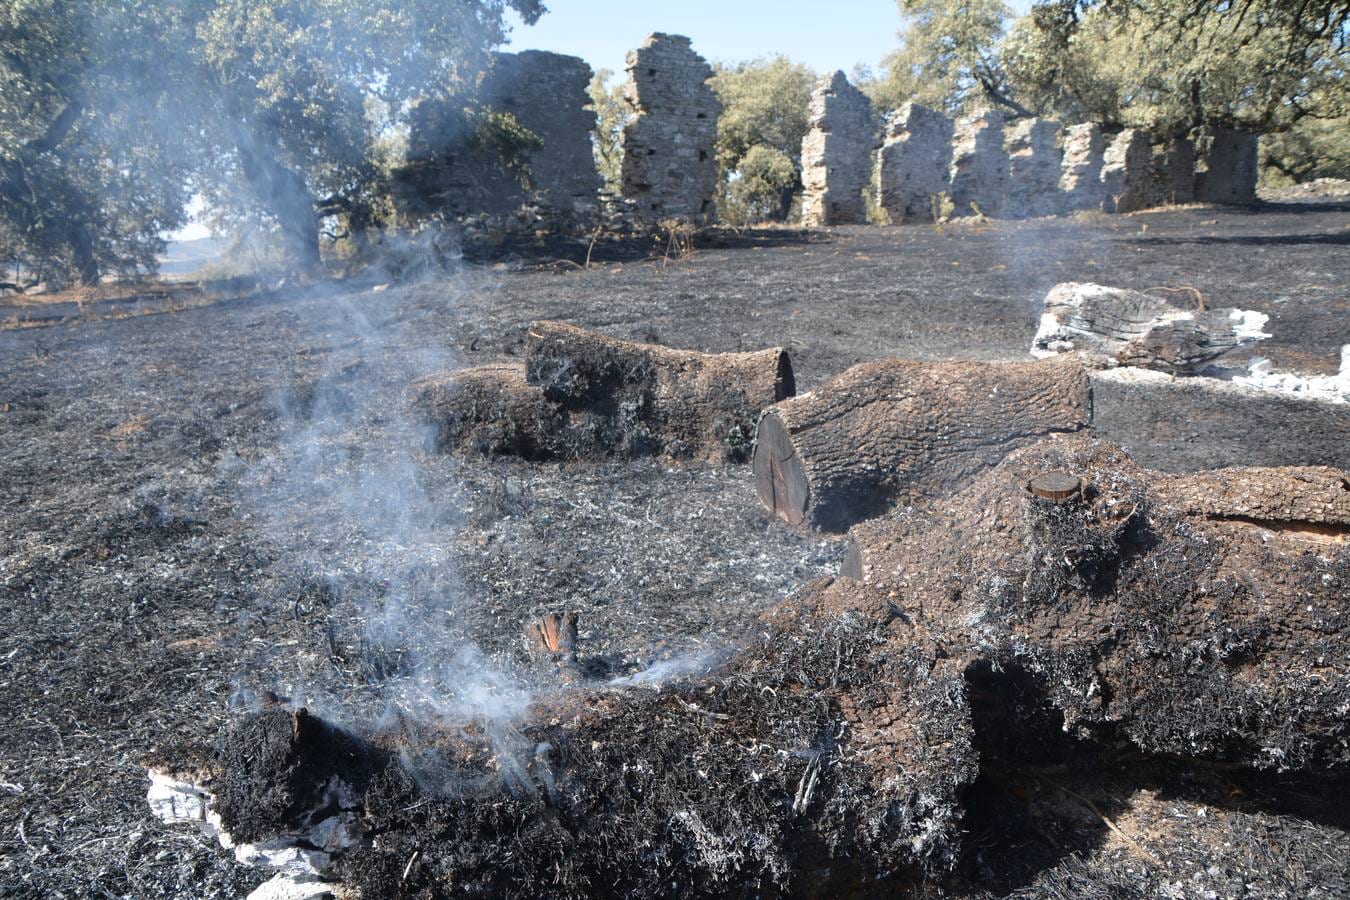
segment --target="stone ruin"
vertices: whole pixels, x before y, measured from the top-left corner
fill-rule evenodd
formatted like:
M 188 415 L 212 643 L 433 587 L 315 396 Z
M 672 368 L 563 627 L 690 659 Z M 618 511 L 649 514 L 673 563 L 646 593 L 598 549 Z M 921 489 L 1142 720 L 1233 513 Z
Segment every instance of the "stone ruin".
M 1101 176 L 1105 146 L 1105 140 L 1099 126 L 1093 122 L 1070 126 L 1066 131 L 1059 189 L 1063 199 L 1063 207 L 1067 212 L 1097 208 L 1101 204 L 1102 194 Z
M 911 102 L 886 116 L 883 146 L 877 153 L 876 164 L 877 203 L 893 224 L 917 221 L 932 221 L 935 217 L 934 198 L 947 191 L 951 158 L 952 123 L 945 115 Z
M 1028 118 L 1014 124 L 1006 133 L 1006 149 L 1008 161 L 1007 215 L 1015 217 L 1037 217 L 1055 214 L 1060 211 L 1059 184 L 1061 176 L 1061 153 L 1057 144 L 1060 128 L 1058 123 L 1042 118 Z
M 809 226 L 866 223 L 867 215 L 864 194 L 868 185 L 876 129 L 870 101 L 860 90 L 850 84 L 842 70 L 821 79 L 811 97 L 810 128 L 802 143 L 802 223 Z
M 624 95 L 631 115 L 622 132 L 621 190 L 624 198 L 634 201 L 640 218 L 649 222 L 677 219 L 705 225 L 715 219 L 715 194 L 719 177 L 714 145 L 721 105 L 707 81 L 713 73 L 706 61 L 693 51 L 688 37 L 656 33 L 649 36 L 639 48 L 628 53 L 626 69 L 628 77 Z
M 1151 143 L 1147 133 L 1136 129 L 1125 129 L 1114 138 L 1105 151 L 1100 179 L 1103 191 L 1102 210 L 1109 213 L 1125 213 L 1147 208 L 1155 204 Z
M 1038 117 L 1006 122 L 1001 112 L 987 111 L 953 123 L 942 114 L 910 102 L 886 116 L 881 130 L 869 99 L 837 71 L 819 82 L 811 98 L 810 128 L 802 144 L 802 223 L 811 226 L 867 222 L 868 183 L 874 179 L 876 207 L 893 223 L 932 220 L 945 193 L 955 215 L 1036 217 L 1088 210 L 1124 213 L 1160 205 L 1190 203 L 1246 204 L 1254 201 L 1258 162 L 1257 135 L 1218 126 L 1160 136 L 1131 128 L 1109 137 L 1093 122 L 1066 127 Z M 508 171 L 483 137 L 475 107 L 464 97 L 424 100 L 412 110 L 408 160 L 393 176 L 393 194 L 400 217 L 411 224 L 435 215 L 457 218 L 470 229 L 475 222 L 532 228 L 595 222 L 603 197 L 593 154 L 595 116 L 589 105 L 590 67 L 579 58 L 541 51 L 495 54 L 474 99 L 486 111 L 510 113 L 541 142 L 525 156 L 527 173 Z M 719 173 L 714 149 L 721 106 L 708 82 L 713 71 L 685 36 L 655 33 L 628 55 L 625 98 L 631 113 L 622 130 L 621 194 L 626 208 L 615 211 L 624 229 L 654 225 L 671 218 L 700 226 L 714 222 Z
M 1008 189 L 1009 159 L 1004 147 L 1004 117 L 996 111 L 987 111 L 958 121 L 955 126 L 950 179 L 950 195 L 955 215 L 962 216 L 978 212 L 988 216 L 1002 213 L 1006 204 Z
M 1154 199 L 1156 203 L 1175 204 L 1187 204 L 1195 201 L 1195 145 L 1186 133 L 1180 133 L 1165 138 L 1153 149 L 1154 180 L 1157 187 Z
M 422 102 L 413 110 L 407 163 L 395 177 L 395 195 L 404 218 L 416 220 L 434 213 L 510 213 L 531 202 L 558 213 L 584 215 L 594 207 L 601 182 L 594 161 L 591 141 L 595 122 L 587 91 L 593 71 L 581 58 L 542 51 L 494 54 L 491 65 L 477 91 L 477 100 L 488 110 L 511 114 L 540 140 L 541 146 L 527 154 L 528 184 L 502 166 L 493 151 L 477 142 L 475 122 L 465 111 L 464 97 Z
M 1196 145 L 1195 186 L 1196 201 L 1223 204 L 1249 204 L 1254 202 L 1258 168 L 1258 140 L 1256 135 L 1231 129 L 1207 126 L 1199 129 Z

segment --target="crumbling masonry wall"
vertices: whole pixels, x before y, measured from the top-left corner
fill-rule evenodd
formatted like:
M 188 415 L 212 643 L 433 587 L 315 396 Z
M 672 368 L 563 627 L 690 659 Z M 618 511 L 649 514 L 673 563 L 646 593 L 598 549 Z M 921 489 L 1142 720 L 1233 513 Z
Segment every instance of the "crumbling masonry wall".
M 821 80 L 812 95 L 810 110 L 810 128 L 802 144 L 803 223 L 809 226 L 862 223 L 866 221 L 866 205 L 864 195 L 870 177 L 871 155 L 876 130 L 870 102 L 866 96 L 849 82 L 841 70 Z
M 542 146 L 528 154 L 529 185 L 503 167 L 493 150 L 476 142 L 475 121 L 466 114 L 464 98 L 418 104 L 411 116 L 409 161 L 395 177 L 395 194 L 401 210 L 412 219 L 435 213 L 510 213 L 529 201 L 563 213 L 583 213 L 594 206 L 601 183 L 594 161 L 591 138 L 595 122 L 587 91 L 593 71 L 581 58 L 542 51 L 495 54 L 477 93 L 477 100 L 491 111 L 509 113 L 540 140 Z
M 886 116 L 883 146 L 876 155 L 877 202 L 893 224 L 934 220 L 933 198 L 948 191 L 951 159 L 952 122 L 944 115 L 911 102 Z
M 1153 151 L 1155 175 L 1157 186 L 1156 202 L 1170 204 L 1184 204 L 1193 202 L 1195 198 L 1195 145 L 1188 135 L 1183 133 L 1165 138 Z
M 1053 215 L 1059 211 L 1060 203 L 1058 189 L 1061 172 L 1061 154 L 1057 144 L 1060 128 L 1058 123 L 1040 118 L 1028 118 L 1018 122 L 1006 133 L 1006 149 L 1009 161 L 1008 199 L 1005 214 L 1011 217 L 1035 217 Z
M 958 120 L 955 128 L 951 170 L 951 199 L 955 207 L 954 214 L 959 216 L 972 214 L 977 210 L 986 215 L 999 215 L 1006 205 L 1008 186 L 1009 159 L 1004 147 L 1004 117 L 995 110 Z
M 1076 211 L 1094 208 L 1100 206 L 1102 193 L 1101 174 L 1104 161 L 1105 141 L 1099 125 L 1095 123 L 1085 123 L 1069 127 L 1065 133 L 1061 176 L 1059 184 L 1062 206 L 1067 211 Z
M 1147 208 L 1153 204 L 1152 150 L 1148 133 L 1134 129 L 1125 129 L 1114 138 L 1106 150 L 1101 174 L 1103 211 L 1110 213 L 1125 213 Z
M 1258 170 L 1258 137 L 1252 133 L 1217 127 L 1204 127 L 1198 130 L 1196 143 L 1195 196 L 1196 201 L 1220 204 L 1249 204 L 1255 201 Z
M 707 82 L 713 72 L 704 59 L 692 50 L 689 37 L 656 33 L 649 36 L 639 48 L 628 53 L 626 69 L 629 78 L 624 93 L 631 115 L 622 132 L 621 192 L 624 198 L 634 201 L 639 217 L 651 223 L 666 219 L 680 219 L 703 225 L 713 220 L 715 214 L 714 199 L 718 175 L 714 146 L 721 105 Z

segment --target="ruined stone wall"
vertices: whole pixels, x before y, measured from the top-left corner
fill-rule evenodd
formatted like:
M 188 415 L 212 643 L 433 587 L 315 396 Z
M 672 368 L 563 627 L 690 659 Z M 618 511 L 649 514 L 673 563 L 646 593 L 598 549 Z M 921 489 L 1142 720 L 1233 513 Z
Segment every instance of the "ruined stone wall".
M 955 216 L 973 215 L 976 207 L 984 214 L 992 216 L 1001 214 L 1007 201 L 1009 159 L 1004 147 L 1004 117 L 995 110 L 958 120 L 955 126 L 951 168 L 950 191 Z
M 1153 149 L 1154 178 L 1157 185 L 1156 201 L 1165 204 L 1184 204 L 1193 202 L 1195 197 L 1195 150 L 1193 141 L 1184 133 L 1165 138 Z
M 625 98 L 631 113 L 622 133 L 621 194 L 633 201 L 640 217 L 651 223 L 670 218 L 705 224 L 715 217 L 714 197 L 718 175 L 714 146 L 721 105 L 707 82 L 713 72 L 704 59 L 693 51 L 688 37 L 658 33 L 650 35 L 641 47 L 628 53 Z
M 1255 202 L 1258 171 L 1258 139 L 1255 134 L 1231 129 L 1206 126 L 1197 130 L 1195 196 L 1196 201 L 1220 204 L 1249 204 Z
M 948 191 L 951 159 L 952 122 L 942 114 L 913 103 L 908 103 L 886 116 L 883 146 L 876 155 L 877 202 L 893 223 L 933 220 L 933 197 Z
M 505 169 L 491 150 L 476 141 L 476 123 L 467 115 L 465 98 L 420 102 L 411 115 L 409 161 L 395 177 L 395 199 L 408 218 L 417 218 L 437 211 L 457 214 L 510 212 L 529 202 L 574 215 L 593 209 L 601 182 L 594 161 L 591 140 L 595 119 L 586 93 L 593 72 L 581 58 L 541 51 L 495 54 L 475 98 L 484 108 L 511 114 L 541 141 L 542 147 L 527 154 L 529 184 Z
M 1058 123 L 1040 118 L 1029 118 L 1018 122 L 1006 132 L 1006 149 L 1009 161 L 1009 167 L 1006 215 L 1012 217 L 1035 217 L 1053 215 L 1060 211 L 1059 185 L 1062 161 L 1058 143 L 1060 127 Z
M 810 128 L 802 144 L 802 177 L 803 185 L 802 222 L 809 226 L 858 223 L 866 222 L 866 206 L 864 194 L 870 178 L 871 156 L 876 130 L 870 100 L 849 82 L 841 70 L 832 75 L 821 79 L 812 95 L 810 110 Z
M 1095 123 L 1084 123 L 1069 127 L 1065 132 L 1061 176 L 1059 184 L 1062 207 L 1068 212 L 1100 207 L 1102 194 L 1101 173 L 1104 161 L 1105 140 L 1099 125 Z
M 1151 142 L 1147 133 L 1136 129 L 1125 129 L 1112 139 L 1105 152 L 1101 174 L 1103 211 L 1110 213 L 1125 213 L 1147 208 L 1154 203 L 1154 189 Z

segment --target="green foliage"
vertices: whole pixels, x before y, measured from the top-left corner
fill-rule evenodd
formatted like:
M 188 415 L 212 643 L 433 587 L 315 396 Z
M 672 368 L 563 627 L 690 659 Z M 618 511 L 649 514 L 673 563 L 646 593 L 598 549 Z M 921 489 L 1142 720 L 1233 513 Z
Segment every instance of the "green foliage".
M 1264 183 L 1275 185 L 1305 182 L 1320 178 L 1333 178 L 1350 180 L 1350 115 L 1337 118 L 1302 118 L 1286 131 L 1264 135 L 1261 140 L 1262 179 Z
M 719 203 L 719 217 L 729 224 L 740 226 L 769 220 L 780 221 L 786 219 L 795 192 L 800 184 L 800 176 L 795 161 L 779 150 L 762 145 L 754 145 L 740 159 L 737 171 L 730 177 Z
M 815 76 L 811 70 L 782 56 L 745 62 L 732 67 L 718 66 L 710 83 L 724 108 L 718 122 L 716 150 L 717 160 L 723 172 L 732 173 L 739 169 L 743 159 L 755 147 L 769 148 L 793 160 L 799 159 L 802 140 L 809 129 L 809 107 Z
M 737 226 L 767 220 L 783 220 L 788 216 L 794 196 L 800 191 L 800 158 L 802 141 L 808 130 L 810 98 L 816 77 L 811 70 L 782 56 L 745 62 L 732 67 L 718 66 L 710 83 L 724 108 L 718 122 L 716 150 L 722 185 L 718 201 L 720 218 Z
M 181 23 L 170 13 L 97 0 L 76 4 L 53 0 L 12 0 L 0 6 L 0 257 L 23 277 L 60 285 L 70 279 L 91 283 L 105 270 L 128 274 L 153 267 L 155 255 L 163 249 L 162 233 L 181 224 L 186 200 L 186 173 L 182 160 L 184 135 L 167 114 L 176 99 L 170 92 L 176 71 L 171 61 L 160 60 L 158 42 Z
M 1067 121 L 1090 121 L 1162 131 L 1185 130 L 1205 123 L 1267 133 L 1264 155 L 1267 164 L 1291 177 L 1316 177 L 1313 173 L 1344 171 L 1346 118 L 1350 113 L 1350 90 L 1345 71 L 1350 8 L 1318 0 L 1293 5 L 1275 0 L 1154 0 L 1108 0 L 1100 5 L 1054 0 L 1040 4 L 1016 26 L 1002 50 L 1002 60 L 1011 84 L 1028 107 Z
M 596 123 L 593 135 L 593 147 L 597 168 L 602 178 L 606 190 L 615 194 L 619 194 L 622 150 L 621 145 L 621 132 L 629 112 L 622 83 L 608 84 L 614 75 L 610 70 L 602 69 L 595 73 L 588 88 L 590 104 L 596 115 Z
M 531 174 L 528 155 L 544 146 L 538 136 L 522 125 L 512 113 L 484 108 L 468 111 L 468 117 L 472 128 L 468 142 L 469 150 L 497 161 L 503 170 L 513 177 L 527 190 L 531 188 Z
M 884 74 L 878 78 L 862 78 L 860 85 L 878 110 L 892 111 L 910 100 L 951 115 L 966 111 L 972 104 L 982 100 L 1007 101 L 1005 80 L 996 50 L 1012 16 L 1011 9 L 1001 0 L 896 0 L 904 22 L 900 48 L 883 60 Z
M 307 267 L 318 263 L 320 221 L 336 215 L 350 228 L 366 227 L 384 214 L 391 140 L 416 98 L 471 94 L 490 48 L 504 39 L 504 13 L 513 8 L 531 23 L 544 11 L 540 0 L 184 0 L 170 4 L 122 0 L 7 0 L 0 11 L 0 252 L 31 267 L 72 270 L 85 281 L 102 271 L 151 266 L 163 232 L 180 224 L 189 188 L 206 194 L 220 223 L 264 220 L 279 233 L 292 263 Z M 519 145 L 508 122 L 485 122 L 481 134 L 486 142 L 505 148 Z
M 1043 3 L 1017 26 L 1002 53 L 1012 83 L 1030 107 L 1071 120 L 1087 120 L 1160 130 L 1215 124 L 1260 132 L 1284 130 L 1306 115 L 1344 115 L 1347 109 L 1345 66 L 1347 10 L 1342 10 L 1338 22 L 1297 14 L 1298 7 L 1275 0 L 1214 4 L 1192 0 L 1164 0 L 1146 5 L 1119 0 L 1080 11 L 1068 3 Z

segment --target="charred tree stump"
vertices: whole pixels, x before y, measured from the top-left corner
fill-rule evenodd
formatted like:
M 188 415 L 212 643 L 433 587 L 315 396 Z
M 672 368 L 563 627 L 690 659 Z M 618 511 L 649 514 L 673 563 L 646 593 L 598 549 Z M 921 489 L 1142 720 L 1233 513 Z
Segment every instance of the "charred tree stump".
M 1124 733 L 1144 751 L 1283 768 L 1350 765 L 1350 724 L 1342 713 L 1350 699 L 1350 609 L 1344 600 L 1350 583 L 1350 485 L 1345 472 L 1324 468 L 1229 469 L 1178 476 L 1148 473 L 1111 445 L 1072 435 L 1017 452 L 1002 465 L 944 502 L 862 523 L 853 529 L 844 575 L 897 597 L 906 615 L 993 663 L 1024 668 L 1040 678 L 1048 700 L 1081 735 Z M 1079 490 L 1047 499 L 1038 488 L 1049 472 L 1078 479 Z
M 758 424 L 753 462 L 757 492 L 766 507 L 790 525 L 838 533 L 897 504 L 911 503 L 955 489 L 999 461 L 1010 451 L 1057 432 L 1071 432 L 1085 427 L 1090 417 L 1090 387 L 1085 368 L 1074 360 L 1028 363 L 921 362 L 890 359 L 855 366 L 814 391 L 767 409 Z
M 414 381 L 411 390 L 411 406 L 415 416 L 435 429 L 434 444 L 439 451 L 471 455 L 512 455 L 534 460 L 555 458 L 566 451 L 563 414 L 558 405 L 547 399 L 542 390 L 527 383 L 523 366 L 519 364 L 491 364 L 427 376 Z
M 703 353 L 624 341 L 558 322 L 535 322 L 529 330 L 526 348 L 526 376 L 529 383 L 542 389 L 546 397 L 566 409 L 570 428 L 598 447 L 626 455 L 664 454 L 677 458 L 697 457 L 717 461 L 744 461 L 749 455 L 755 421 L 764 409 L 796 392 L 790 360 L 784 348 L 742 353 Z

